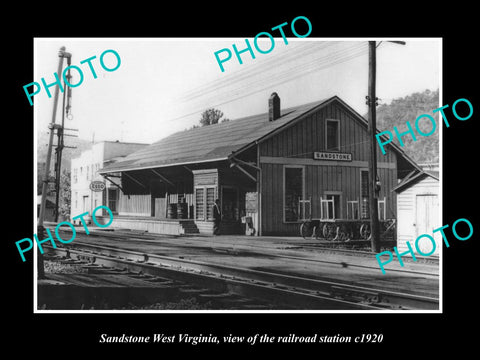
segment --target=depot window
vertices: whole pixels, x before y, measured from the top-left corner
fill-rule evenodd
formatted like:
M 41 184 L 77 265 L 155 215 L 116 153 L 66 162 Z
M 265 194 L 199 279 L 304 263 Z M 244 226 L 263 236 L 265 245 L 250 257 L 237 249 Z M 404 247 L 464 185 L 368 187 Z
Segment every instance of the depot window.
M 327 119 L 326 122 L 325 140 L 326 146 L 326 150 L 329 151 L 339 151 L 340 149 L 340 135 L 339 131 L 340 127 L 339 124 L 339 120 Z
M 204 186 L 200 187 L 195 187 L 195 220 L 209 221 L 213 220 L 213 206 L 215 202 L 217 188 L 213 186 Z
M 325 192 L 325 196 L 321 197 L 321 219 L 337 219 L 341 218 L 341 192 L 333 192 L 329 191 L 330 192 Z
M 284 222 L 296 222 L 301 219 L 299 206 L 300 202 L 304 197 L 304 167 L 298 167 L 284 166 Z
M 108 206 L 110 210 L 111 210 L 113 214 L 118 214 L 118 210 L 117 210 L 119 198 L 119 194 L 118 189 L 114 188 L 108 188 Z

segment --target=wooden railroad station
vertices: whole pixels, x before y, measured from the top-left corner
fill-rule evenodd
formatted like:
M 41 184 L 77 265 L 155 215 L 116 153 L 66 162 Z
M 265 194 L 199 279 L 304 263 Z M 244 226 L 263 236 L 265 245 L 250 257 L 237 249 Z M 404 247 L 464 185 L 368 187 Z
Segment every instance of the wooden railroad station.
M 108 182 L 118 187 L 118 192 L 109 192 L 108 204 L 115 204 L 114 226 L 165 234 L 202 233 L 212 234 L 214 199 L 220 199 L 222 215 L 221 234 L 241 234 L 298 236 L 300 223 L 306 218 L 339 219 L 365 219 L 369 217 L 368 194 L 368 126 L 366 120 L 337 96 L 311 103 L 285 109 L 281 108 L 279 96 L 274 92 L 268 100 L 268 111 L 261 114 L 175 133 L 135 152 L 98 171 Z M 379 203 L 379 219 L 397 219 L 397 204 L 394 189 L 407 174 L 422 170 L 398 147 L 392 143 L 386 155 L 378 155 Z

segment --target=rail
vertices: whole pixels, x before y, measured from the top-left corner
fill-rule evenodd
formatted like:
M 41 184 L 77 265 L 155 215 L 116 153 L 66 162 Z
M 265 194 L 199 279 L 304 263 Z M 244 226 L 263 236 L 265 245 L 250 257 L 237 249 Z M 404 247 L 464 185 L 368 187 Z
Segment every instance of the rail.
M 286 305 L 297 309 L 340 310 L 383 310 L 387 309 L 422 310 L 438 310 L 439 302 L 437 298 L 415 294 L 407 294 L 378 288 L 352 285 L 336 281 L 324 280 L 292 275 L 281 274 L 267 271 L 249 269 L 170 257 L 84 243 L 76 243 L 54 249 L 49 247 L 49 252 L 68 257 L 87 258 L 91 259 L 92 263 L 119 268 L 127 268 L 132 271 L 167 277 L 174 279 L 193 282 L 202 286 L 226 290 L 243 295 Z

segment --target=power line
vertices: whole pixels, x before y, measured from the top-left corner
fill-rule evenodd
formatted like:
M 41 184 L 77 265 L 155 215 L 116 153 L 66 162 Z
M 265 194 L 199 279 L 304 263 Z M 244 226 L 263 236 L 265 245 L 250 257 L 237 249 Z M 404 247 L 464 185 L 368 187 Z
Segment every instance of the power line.
M 365 54 L 367 50 L 363 43 L 347 49 L 340 50 L 333 54 L 328 54 L 323 56 L 323 60 L 319 64 L 319 58 L 316 58 L 300 66 L 295 67 L 295 71 L 302 70 L 299 72 L 292 72 L 291 68 L 285 70 L 279 74 L 273 74 L 269 77 L 265 79 L 260 79 L 251 84 L 263 83 L 264 84 L 269 80 L 275 79 L 276 81 L 269 83 L 255 90 L 241 94 L 243 95 L 231 97 L 235 91 L 239 91 L 239 88 L 232 90 L 228 93 L 223 98 L 227 97 L 228 99 L 224 101 L 220 101 L 209 105 L 209 107 L 216 107 L 242 99 L 269 88 L 273 86 L 277 86 L 293 80 L 307 75 L 313 72 L 326 69 L 360 56 Z M 204 105 L 196 109 L 196 110 L 178 117 L 167 120 L 168 121 L 173 121 L 185 118 L 189 116 L 197 114 L 201 109 L 205 109 Z M 192 100 L 201 96 L 192 96 L 190 99 Z M 251 85 L 252 84 L 244 85 L 243 88 Z
M 216 107 L 245 98 L 272 87 L 273 86 L 277 86 L 293 80 L 293 78 L 288 78 L 282 81 L 278 81 L 267 85 L 254 91 L 249 92 L 249 93 L 234 97 L 227 100 L 211 104 L 207 107 Z M 185 118 L 189 116 L 197 114 L 201 110 L 207 108 L 203 106 L 198 108 L 198 109 L 187 114 L 174 118 L 167 120 L 168 121 L 173 121 Z M 303 74 L 300 74 L 295 77 L 296 78 L 305 76 L 314 71 L 324 69 L 330 67 L 330 66 L 325 66 L 319 69 L 313 69 Z M 350 58 L 343 60 L 345 61 L 350 60 Z M 338 64 L 339 62 L 332 65 L 333 66 Z M 352 58 L 357 56 L 353 56 Z
M 326 54 L 312 58 L 306 62 L 293 64 L 290 59 L 283 59 L 277 62 L 279 67 L 289 65 L 285 70 L 280 71 L 269 63 L 263 65 L 269 68 L 265 71 L 261 68 L 247 74 L 225 85 L 219 85 L 212 88 L 211 84 L 209 87 L 197 92 L 197 95 L 185 96 L 186 100 L 190 101 L 196 98 L 204 96 L 214 92 L 218 93 L 222 88 L 234 86 L 242 80 L 247 79 L 253 79 L 253 81 L 246 84 L 243 82 L 240 87 L 235 88 L 223 96 L 223 98 L 227 97 L 236 91 L 243 90 L 246 86 L 251 87 L 256 84 L 265 82 L 274 78 L 278 80 L 290 77 L 295 77 L 311 70 L 316 70 L 324 68 L 324 65 L 333 66 L 339 63 L 351 59 L 347 56 L 356 56 L 366 51 L 365 44 L 360 44 L 356 43 L 346 48 L 341 48 Z M 316 54 L 319 49 L 315 48 L 309 52 Z M 258 74 L 264 76 L 256 76 Z
M 261 62 L 256 65 L 254 69 L 249 68 L 241 69 L 229 76 L 211 81 L 208 83 L 186 92 L 180 99 L 181 100 L 187 99 L 198 94 L 202 94 L 211 90 L 212 89 L 217 89 L 225 85 L 229 86 L 233 83 L 236 83 L 246 78 L 249 78 L 270 69 L 274 66 L 289 62 L 293 58 L 301 56 L 307 56 L 311 53 L 314 53 L 333 45 L 329 42 L 323 43 L 314 43 L 311 42 L 303 44 L 297 45 L 299 43 L 292 43 L 296 45 L 283 53 L 278 57 L 271 58 L 267 60 L 254 60 Z
M 338 64 L 349 60 L 355 57 L 362 55 L 366 52 L 364 48 L 355 48 L 344 50 L 329 57 L 322 59 L 316 58 L 306 63 L 298 65 L 294 65 L 282 71 L 274 73 L 265 77 L 256 79 L 239 87 L 230 90 L 227 94 L 223 94 L 222 98 L 227 98 L 239 91 L 243 91 L 245 87 L 251 88 L 258 85 L 262 85 L 269 81 L 274 80 L 274 83 L 270 82 L 270 86 L 273 86 L 279 83 L 283 83 L 283 80 L 293 79 L 325 68 L 334 66 Z M 189 100 L 192 100 L 196 97 L 193 97 Z M 214 97 L 218 99 L 218 96 Z

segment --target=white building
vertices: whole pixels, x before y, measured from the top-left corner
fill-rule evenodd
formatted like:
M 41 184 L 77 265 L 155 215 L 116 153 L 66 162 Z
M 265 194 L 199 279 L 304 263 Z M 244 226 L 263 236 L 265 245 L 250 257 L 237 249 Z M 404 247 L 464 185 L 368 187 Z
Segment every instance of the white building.
M 116 161 L 135 151 L 147 146 L 147 144 L 104 141 L 93 144 L 91 149 L 82 152 L 79 157 L 72 159 L 71 164 L 71 219 L 85 212 L 91 213 L 98 206 L 105 205 L 109 207 L 114 214 L 117 212 L 118 188 L 110 182 L 105 180 L 98 172 L 103 167 Z M 95 181 L 101 182 L 105 184 L 105 189 L 102 191 L 93 191 L 89 185 Z M 72 223 L 80 224 L 80 220 L 78 219 Z M 90 222 L 90 217 L 83 217 L 87 220 Z
M 400 253 L 408 251 L 407 241 L 416 253 L 415 242 L 420 235 L 427 234 L 433 237 L 436 243 L 433 256 L 438 256 L 442 243 L 442 239 L 440 233 L 433 234 L 433 229 L 438 229 L 441 225 L 441 205 L 439 201 L 440 191 L 438 172 L 431 171 L 425 172 L 413 173 L 406 177 L 394 190 L 397 194 L 397 215 L 398 219 L 397 228 L 397 248 Z M 426 254 L 430 253 L 433 247 L 431 241 L 423 237 L 418 244 L 420 251 Z

